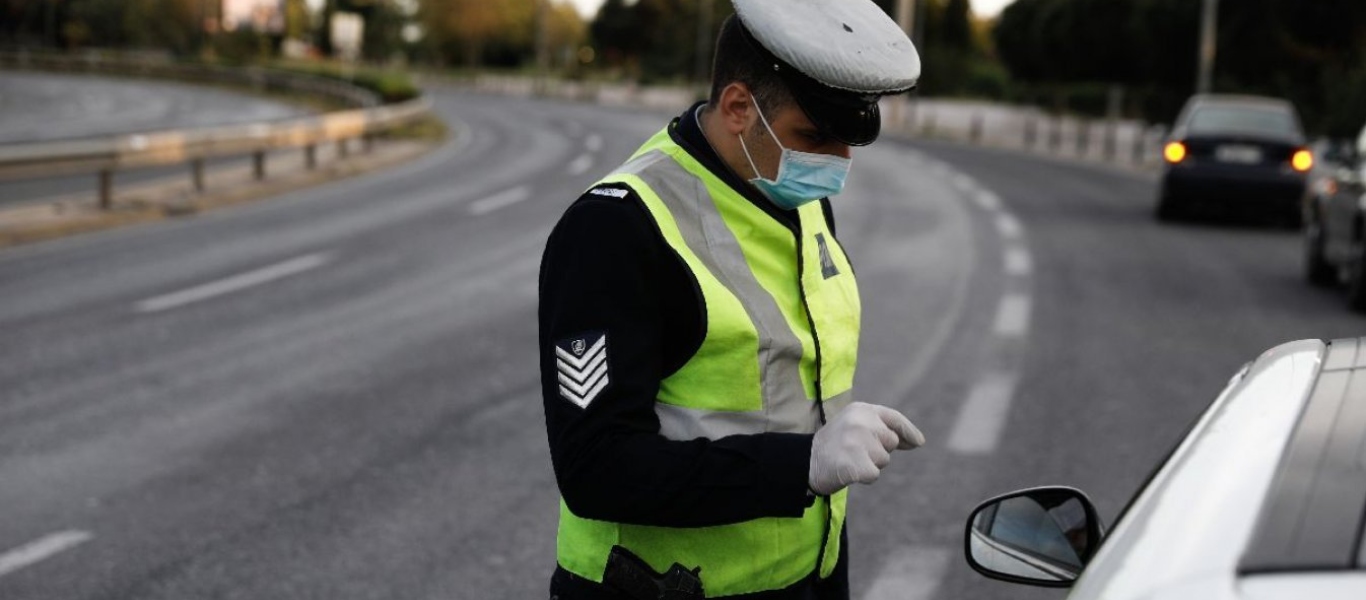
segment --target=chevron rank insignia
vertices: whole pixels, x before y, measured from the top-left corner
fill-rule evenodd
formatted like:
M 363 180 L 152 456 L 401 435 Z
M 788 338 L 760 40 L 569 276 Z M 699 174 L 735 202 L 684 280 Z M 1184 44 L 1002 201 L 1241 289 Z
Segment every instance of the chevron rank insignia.
M 555 351 L 560 395 L 584 409 L 609 385 L 607 340 L 605 333 L 593 332 L 569 338 L 556 343 Z

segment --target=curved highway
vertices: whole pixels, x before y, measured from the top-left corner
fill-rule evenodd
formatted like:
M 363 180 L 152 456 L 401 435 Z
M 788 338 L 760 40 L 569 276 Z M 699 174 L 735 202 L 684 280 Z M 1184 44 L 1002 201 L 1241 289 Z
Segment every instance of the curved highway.
M 162 598 L 543 598 L 553 561 L 557 497 L 546 448 L 536 369 L 536 275 L 544 239 L 567 204 L 669 119 L 665 114 L 475 95 L 437 87 L 434 105 L 457 135 L 433 154 L 397 169 L 200 217 L 114 231 L 0 252 L 0 597 L 83 599 Z M 904 410 L 928 434 L 929 446 L 897 457 L 878 485 L 855 490 L 850 517 L 855 598 L 1058 598 L 1061 593 L 989 582 L 970 572 L 961 556 L 964 519 L 978 500 L 1020 487 L 1056 483 L 1082 486 L 1110 520 L 1240 364 L 1281 340 L 1358 335 L 1360 323 L 1334 294 L 1301 284 L 1295 234 L 1252 227 L 1162 226 L 1149 218 L 1153 184 L 1147 177 L 961 146 L 890 140 L 856 152 L 849 190 L 835 202 L 839 233 L 859 272 L 866 309 L 858 396 Z

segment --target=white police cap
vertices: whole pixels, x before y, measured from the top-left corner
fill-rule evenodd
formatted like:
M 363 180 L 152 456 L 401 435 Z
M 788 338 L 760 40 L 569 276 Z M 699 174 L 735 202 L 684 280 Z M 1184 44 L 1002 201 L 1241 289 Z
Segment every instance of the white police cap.
M 799 105 L 815 124 L 837 139 L 851 145 L 865 145 L 875 140 L 880 129 L 880 113 L 877 100 L 880 96 L 903 93 L 915 87 L 921 71 L 921 63 L 915 47 L 898 25 L 870 0 L 732 0 L 743 30 L 761 53 L 772 59 L 774 68 L 789 86 Z

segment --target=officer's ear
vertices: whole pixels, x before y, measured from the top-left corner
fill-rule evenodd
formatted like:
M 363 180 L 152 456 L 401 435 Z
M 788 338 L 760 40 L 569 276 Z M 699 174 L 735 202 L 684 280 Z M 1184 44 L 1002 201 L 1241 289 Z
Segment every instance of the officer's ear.
M 751 93 L 747 85 L 741 82 L 732 82 L 723 89 L 719 97 L 718 106 L 714 107 L 726 132 L 731 135 L 737 135 L 743 133 L 756 121 L 758 116 Z

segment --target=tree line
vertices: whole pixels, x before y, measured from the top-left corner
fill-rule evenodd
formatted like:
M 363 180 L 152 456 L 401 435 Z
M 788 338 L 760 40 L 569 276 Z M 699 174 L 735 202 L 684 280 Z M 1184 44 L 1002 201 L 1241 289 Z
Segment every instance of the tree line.
M 1126 113 L 1168 123 L 1195 89 L 1202 2 L 1194 0 L 1018 0 L 1004 9 L 992 35 L 999 58 L 1012 77 L 1014 95 L 1053 108 L 1095 113 L 1104 109 L 1104 89 L 1116 84 L 1125 87 L 1129 100 Z M 1366 3 L 1356 0 L 1225 0 L 1219 3 L 1217 47 L 1212 91 L 1278 96 L 1294 101 L 1309 131 L 1336 136 L 1353 136 L 1366 120 Z

